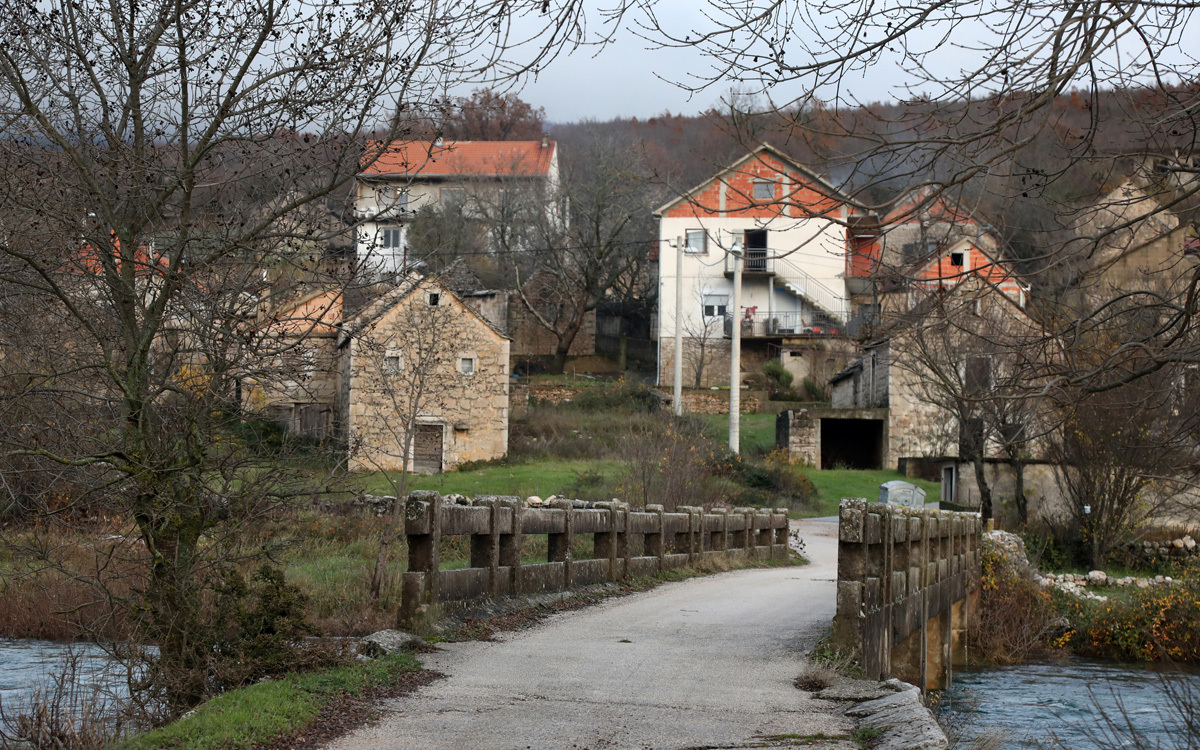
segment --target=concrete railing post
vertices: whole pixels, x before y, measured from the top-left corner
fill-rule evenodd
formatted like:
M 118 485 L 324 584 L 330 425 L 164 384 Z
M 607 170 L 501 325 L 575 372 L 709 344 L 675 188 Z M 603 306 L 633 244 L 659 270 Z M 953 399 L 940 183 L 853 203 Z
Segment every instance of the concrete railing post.
M 521 575 L 521 556 L 523 544 L 522 519 L 524 508 L 519 498 L 515 497 L 503 497 L 500 502 L 511 511 L 512 517 L 511 533 L 502 535 L 498 544 L 499 565 L 508 568 L 510 592 L 514 594 L 520 593 Z
M 439 591 L 438 571 L 440 563 L 441 497 L 437 492 L 413 492 L 403 504 L 405 531 L 408 549 L 408 567 L 401 580 L 401 605 L 397 620 L 402 626 L 410 626 L 416 622 L 429 604 L 437 603 Z
M 563 531 L 559 534 L 548 534 L 548 562 L 563 562 L 563 572 L 562 589 L 570 589 L 573 582 L 572 570 L 573 518 L 573 504 L 568 500 L 558 500 L 553 503 L 552 508 L 563 510 Z
M 658 561 L 658 571 L 662 572 L 664 568 L 664 558 L 666 553 L 665 512 L 662 505 L 652 504 L 646 506 L 646 512 L 656 515 L 656 531 L 645 535 L 645 555 L 657 557 Z

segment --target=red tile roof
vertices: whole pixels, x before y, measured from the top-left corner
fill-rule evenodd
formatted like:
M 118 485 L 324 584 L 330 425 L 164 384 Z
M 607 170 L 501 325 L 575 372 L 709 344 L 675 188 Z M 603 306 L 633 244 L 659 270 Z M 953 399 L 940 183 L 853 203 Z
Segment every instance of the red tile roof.
M 432 177 L 544 176 L 548 174 L 551 161 L 556 149 L 555 141 L 511 141 L 405 141 L 394 143 L 373 162 L 365 166 L 362 175 L 398 175 Z M 377 142 L 367 145 L 368 158 L 378 153 L 382 145 Z

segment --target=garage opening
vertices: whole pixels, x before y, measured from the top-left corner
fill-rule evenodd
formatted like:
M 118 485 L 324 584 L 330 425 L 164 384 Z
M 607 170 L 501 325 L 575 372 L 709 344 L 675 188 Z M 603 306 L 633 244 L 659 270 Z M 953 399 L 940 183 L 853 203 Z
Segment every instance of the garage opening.
M 822 418 L 820 440 L 821 469 L 825 470 L 839 468 L 870 470 L 883 468 L 884 444 L 884 420 L 856 419 L 836 419 Z

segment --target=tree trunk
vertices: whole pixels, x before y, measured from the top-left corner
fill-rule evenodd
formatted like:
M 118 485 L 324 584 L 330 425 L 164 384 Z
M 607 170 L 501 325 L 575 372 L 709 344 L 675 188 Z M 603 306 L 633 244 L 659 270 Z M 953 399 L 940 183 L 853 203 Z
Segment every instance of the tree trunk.
M 980 512 L 983 519 L 987 519 L 992 518 L 993 513 L 992 504 L 992 494 L 986 478 L 984 458 L 981 452 L 971 457 L 980 494 Z
M 404 439 L 403 455 L 405 458 L 402 464 L 400 480 L 396 488 L 396 495 L 391 505 L 391 518 L 382 531 L 380 543 L 370 585 L 370 601 L 374 604 L 379 600 L 390 556 L 390 548 L 400 529 L 404 516 L 402 503 L 406 493 L 409 474 L 407 461 L 412 449 L 413 436 L 416 426 L 414 422 L 406 432 Z
M 1027 500 L 1025 496 L 1025 487 L 1024 462 L 1018 458 L 1013 461 L 1012 467 L 1015 477 L 1014 498 L 1018 514 L 1019 523 L 1024 527 L 1028 522 L 1028 517 Z
M 146 594 L 148 635 L 156 642 L 158 653 L 151 677 L 154 686 L 160 687 L 170 715 L 177 716 L 202 702 L 209 694 L 209 657 L 203 645 L 211 641 L 201 620 L 201 609 L 195 567 L 200 522 L 183 519 L 167 522 L 155 517 L 143 516 L 138 520 L 143 540 L 153 556 L 149 584 Z

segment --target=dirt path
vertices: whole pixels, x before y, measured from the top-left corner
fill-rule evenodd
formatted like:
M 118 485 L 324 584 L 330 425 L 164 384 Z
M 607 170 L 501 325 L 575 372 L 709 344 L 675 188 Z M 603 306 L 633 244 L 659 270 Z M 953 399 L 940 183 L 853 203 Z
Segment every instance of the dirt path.
M 376 725 L 348 735 L 329 747 L 341 750 L 408 748 L 425 750 L 607 748 L 671 749 L 779 746 L 784 736 L 845 735 L 853 726 L 832 704 L 813 699 L 791 685 L 804 664 L 804 655 L 830 623 L 835 609 L 836 524 L 805 522 L 801 532 L 811 564 L 804 567 L 739 571 L 681 582 L 556 617 L 530 630 L 502 635 L 498 641 L 444 644 L 444 650 L 425 659 L 426 666 L 450 676 L 384 708 L 384 718 Z M 842 741 L 805 745 L 811 748 L 851 748 L 857 745 Z

